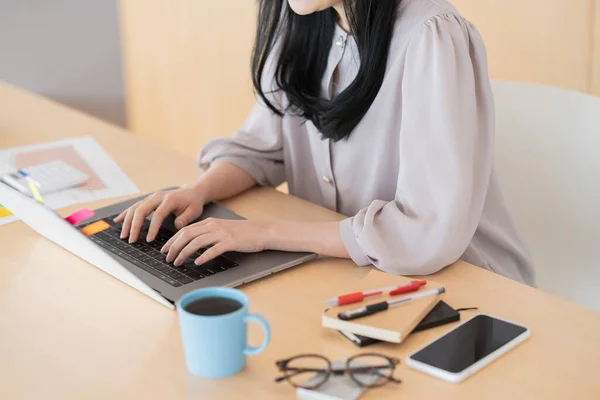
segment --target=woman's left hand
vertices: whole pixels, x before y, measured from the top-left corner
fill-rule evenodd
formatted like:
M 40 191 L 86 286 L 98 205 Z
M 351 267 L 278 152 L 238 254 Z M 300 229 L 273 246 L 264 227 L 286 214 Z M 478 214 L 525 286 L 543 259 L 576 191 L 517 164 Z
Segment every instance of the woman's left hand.
M 200 265 L 228 251 L 235 251 L 249 253 L 265 250 L 266 239 L 269 226 L 268 222 L 244 220 L 226 220 L 210 218 L 190 225 L 177 232 L 160 250 L 167 255 L 166 261 L 173 262 L 175 266 L 180 266 L 199 249 L 208 248 L 202 255 L 195 260 L 195 265 Z

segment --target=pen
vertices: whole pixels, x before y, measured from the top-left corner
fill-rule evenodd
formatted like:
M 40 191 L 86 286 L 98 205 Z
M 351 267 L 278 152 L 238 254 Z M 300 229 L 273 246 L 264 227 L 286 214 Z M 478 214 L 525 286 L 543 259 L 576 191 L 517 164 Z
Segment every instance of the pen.
M 439 288 L 395 299 L 373 304 L 352 310 L 341 312 L 338 314 L 338 318 L 346 321 L 374 314 L 386 310 L 392 306 L 408 303 L 429 296 L 436 296 L 444 293 L 445 289 L 442 287 Z
M 378 296 L 386 292 L 390 292 L 390 296 L 407 293 L 418 290 L 422 286 L 426 285 L 427 282 L 423 280 L 414 280 L 406 284 L 390 286 L 363 292 L 356 292 L 332 298 L 325 301 L 325 306 L 331 307 L 345 305 L 359 302 L 368 297 Z

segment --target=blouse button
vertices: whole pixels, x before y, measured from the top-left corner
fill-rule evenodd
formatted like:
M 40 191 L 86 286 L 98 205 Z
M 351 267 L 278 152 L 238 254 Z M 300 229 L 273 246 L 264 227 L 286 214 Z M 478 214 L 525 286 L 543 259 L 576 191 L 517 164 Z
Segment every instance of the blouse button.
M 345 44 L 345 40 L 343 36 L 339 36 L 337 40 L 336 41 L 336 45 L 341 48 L 343 48 Z
M 322 179 L 324 182 L 330 185 L 334 184 L 333 183 L 332 179 L 326 176 L 323 176 Z

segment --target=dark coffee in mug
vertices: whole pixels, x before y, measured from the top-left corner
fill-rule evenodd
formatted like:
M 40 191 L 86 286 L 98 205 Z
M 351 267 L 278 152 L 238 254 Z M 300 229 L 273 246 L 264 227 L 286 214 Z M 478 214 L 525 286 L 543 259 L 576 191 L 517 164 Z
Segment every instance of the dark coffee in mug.
M 204 297 L 191 302 L 183 308 L 188 312 L 196 315 L 205 316 L 216 316 L 223 315 L 235 312 L 244 306 L 237 300 L 225 297 Z

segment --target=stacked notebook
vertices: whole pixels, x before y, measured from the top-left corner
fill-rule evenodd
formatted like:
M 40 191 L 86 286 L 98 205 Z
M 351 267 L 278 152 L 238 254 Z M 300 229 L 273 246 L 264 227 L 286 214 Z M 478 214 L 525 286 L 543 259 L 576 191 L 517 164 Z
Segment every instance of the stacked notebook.
M 322 317 L 322 326 L 329 328 L 394 343 L 400 343 L 410 334 L 438 303 L 443 295 L 425 297 L 408 303 L 391 307 L 384 311 L 349 321 L 342 320 L 337 316 L 342 312 L 400 297 L 387 294 L 357 303 L 326 309 Z M 374 269 L 362 280 L 352 287 L 342 289 L 341 293 L 332 293 L 332 297 L 345 293 L 360 292 L 387 286 L 408 284 L 415 279 L 391 275 Z M 428 280 L 426 286 L 422 287 L 420 291 L 441 288 L 440 284 Z

